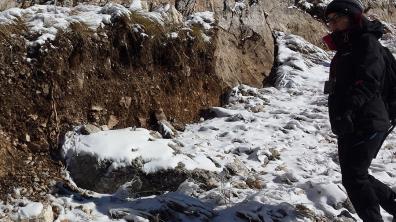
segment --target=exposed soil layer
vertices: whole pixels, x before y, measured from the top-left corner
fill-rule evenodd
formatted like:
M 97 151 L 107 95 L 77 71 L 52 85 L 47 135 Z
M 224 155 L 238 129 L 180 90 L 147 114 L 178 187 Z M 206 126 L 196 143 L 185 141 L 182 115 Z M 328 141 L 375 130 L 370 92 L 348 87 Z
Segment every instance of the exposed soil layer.
M 80 124 L 89 123 L 117 128 L 132 126 L 151 128 L 155 126 L 155 112 L 162 109 L 169 121 L 181 129 L 184 124 L 193 122 L 198 120 L 202 111 L 209 107 L 222 105 L 222 96 L 227 90 L 226 86 L 214 73 L 213 57 L 214 47 L 203 40 L 199 27 L 179 32 L 180 38 L 172 39 L 165 34 L 175 27 L 161 28 L 147 19 L 132 17 L 120 17 L 116 22 L 94 33 L 82 24 L 73 24 L 70 31 L 59 33 L 56 39 L 41 46 L 28 44 L 26 40 L 34 40 L 34 36 L 30 36 L 23 24 L 0 26 L 0 103 L 0 129 L 3 133 L 0 139 L 0 176 L 1 186 L 0 191 L 3 198 L 15 187 L 35 187 L 35 181 L 28 178 L 36 165 L 24 164 L 32 157 L 34 162 L 40 165 L 41 170 L 55 179 L 60 177 L 60 165 L 54 162 L 49 156 L 56 157 L 65 132 Z M 138 22 L 149 37 L 133 31 L 132 26 Z M 51 180 L 39 177 L 43 182 L 48 187 Z

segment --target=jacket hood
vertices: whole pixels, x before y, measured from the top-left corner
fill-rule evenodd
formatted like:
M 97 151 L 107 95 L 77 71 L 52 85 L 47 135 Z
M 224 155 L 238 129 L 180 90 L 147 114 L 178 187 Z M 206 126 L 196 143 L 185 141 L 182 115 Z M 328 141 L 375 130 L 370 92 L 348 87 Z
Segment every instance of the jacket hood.
M 385 27 L 384 26 L 381 22 L 377 20 L 371 21 L 365 18 L 364 17 L 362 24 L 362 33 L 370 33 L 377 37 L 378 39 L 382 37 L 385 31 Z

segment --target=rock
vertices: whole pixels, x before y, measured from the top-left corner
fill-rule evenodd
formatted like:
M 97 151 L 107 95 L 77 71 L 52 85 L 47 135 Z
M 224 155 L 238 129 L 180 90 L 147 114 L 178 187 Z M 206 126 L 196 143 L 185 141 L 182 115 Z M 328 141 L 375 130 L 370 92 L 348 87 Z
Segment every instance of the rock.
M 351 213 L 345 210 L 344 210 L 337 216 L 337 220 L 335 221 L 350 222 L 356 222 L 356 220 L 351 214 Z
M 181 24 L 183 21 L 183 16 L 172 4 L 166 14 L 167 15 L 167 19 L 169 23 L 174 24 Z
M 200 192 L 201 194 L 203 191 L 200 187 L 200 186 L 196 184 L 193 180 L 188 179 L 181 184 L 180 185 L 177 190 L 177 192 L 179 192 L 189 196 L 198 196 Z
M 210 178 L 207 179 L 205 184 L 208 190 L 213 189 L 219 186 L 219 180 L 214 178 L 214 177 Z
M 250 109 L 253 113 L 264 112 L 265 110 L 264 106 L 262 105 L 259 105 L 255 106 Z
M 279 160 L 280 158 L 280 154 L 278 150 L 274 148 L 271 148 L 270 151 L 271 154 L 272 155 L 268 156 L 269 160 Z
M 127 97 L 122 97 L 119 103 L 120 105 L 121 106 L 127 109 L 130 107 L 132 101 L 132 97 L 126 96 Z
M 98 112 L 102 111 L 104 108 L 100 106 L 96 105 L 95 105 L 91 107 L 91 111 Z
M 234 175 L 245 176 L 245 177 L 249 175 L 249 170 L 240 160 L 236 158 L 237 159 L 233 159 L 235 160 L 229 163 L 225 166 L 227 170 L 228 170 L 231 175 Z
M 227 122 L 234 122 L 246 120 L 245 119 L 241 114 L 236 114 L 234 115 L 229 117 L 224 120 Z
M 167 121 L 165 120 L 160 120 L 162 121 L 158 121 L 159 128 L 159 132 L 162 136 L 162 137 L 167 139 L 174 138 L 177 133 L 176 129 Z
M 353 205 L 348 197 L 342 204 L 343 207 L 347 209 L 347 210 L 353 214 L 357 213 L 356 212 L 356 211 L 353 206 Z
M 91 215 L 93 210 L 92 209 L 91 207 L 85 204 L 81 205 L 80 205 L 75 208 L 78 209 L 79 209 L 85 213 L 85 214 L 90 215 Z
M 247 221 L 258 222 L 262 221 L 258 215 L 247 211 L 240 210 L 236 212 L 237 217 L 238 217 L 242 219 L 244 220 L 242 221 Z
M 114 219 L 125 219 L 125 217 L 130 216 L 135 216 L 140 214 L 144 214 L 144 212 L 141 212 L 136 210 L 125 208 L 117 208 L 115 209 L 110 209 L 109 212 L 111 218 Z
M 99 132 L 102 130 L 100 128 L 94 125 L 90 124 L 87 124 L 83 126 L 80 130 L 80 132 L 84 135 L 88 135 Z
M 214 113 L 214 116 L 217 117 L 231 117 L 233 115 L 235 115 L 233 114 L 235 113 L 230 110 L 220 107 L 211 107 L 209 111 Z
M 302 204 L 297 204 L 295 207 L 296 212 L 298 217 L 313 219 L 316 217 L 315 213 L 310 209 L 304 205 Z
M 147 119 L 143 117 L 140 117 L 139 115 L 138 120 L 139 126 L 143 128 L 148 128 Z
M 197 130 L 200 132 L 209 131 L 209 128 L 204 126 L 201 127 Z
M 238 181 L 233 181 L 231 182 L 231 186 L 238 189 L 247 189 L 250 187 L 245 183 L 247 182 L 236 180 Z
M 167 119 L 167 118 L 162 108 L 160 108 L 156 111 L 155 112 L 155 117 L 157 121 L 166 121 Z
M 45 95 L 49 95 L 50 91 L 50 88 L 48 84 L 44 84 L 43 83 L 42 90 L 44 94 Z
M 130 206 L 134 206 L 136 202 L 140 206 L 147 206 L 146 211 L 129 208 L 117 208 L 109 210 L 110 217 L 113 219 L 124 219 L 128 221 L 133 218 L 139 218 L 139 220 L 145 221 L 212 221 L 212 219 L 215 215 L 212 204 L 203 203 L 198 199 L 176 192 L 171 192 L 164 195 L 150 198 L 145 198 L 138 200 L 132 202 Z
M 51 205 L 47 205 L 49 206 L 45 207 L 39 217 L 40 222 L 50 222 L 54 221 L 54 213 Z
M 150 131 L 150 137 L 151 135 L 154 140 L 157 139 L 162 139 L 163 137 L 162 136 L 159 132 L 155 131 Z
M 122 219 L 124 219 L 128 222 L 150 222 L 150 220 L 140 216 L 134 215 L 130 215 L 132 214 L 124 216 L 124 218 Z
M 38 115 L 36 114 L 30 114 L 29 117 L 30 118 L 34 121 L 36 121 L 38 119 Z
M 132 180 L 120 186 L 114 194 L 115 197 L 122 199 L 130 198 L 134 198 L 136 195 L 134 192 L 141 190 L 142 186 L 142 182 L 139 177 L 134 177 Z
M 108 128 L 111 129 L 115 127 L 113 126 L 116 126 L 119 122 L 119 121 L 116 116 L 112 115 L 110 115 L 107 125 Z
M 31 141 L 30 136 L 30 135 L 26 133 L 25 136 L 25 140 L 26 142 L 30 142 Z
M 266 187 L 266 186 L 265 182 L 256 177 L 249 177 L 246 179 L 246 183 L 250 188 L 255 189 L 262 189 Z
M 199 184 L 203 184 L 202 188 L 207 189 L 207 185 L 211 179 L 219 180 L 218 175 L 214 172 L 210 172 L 198 169 L 190 171 L 181 166 L 179 166 L 173 169 L 161 170 L 148 174 L 143 171 L 143 160 L 140 158 L 135 159 L 130 165 L 124 166 L 112 167 L 112 162 L 109 160 L 98 161 L 97 158 L 86 154 L 79 153 L 79 154 L 69 158 L 68 163 L 68 169 L 73 180 L 79 187 L 101 193 L 115 193 L 115 197 L 121 198 L 147 196 L 165 191 L 176 191 L 182 183 L 188 179 L 192 179 Z

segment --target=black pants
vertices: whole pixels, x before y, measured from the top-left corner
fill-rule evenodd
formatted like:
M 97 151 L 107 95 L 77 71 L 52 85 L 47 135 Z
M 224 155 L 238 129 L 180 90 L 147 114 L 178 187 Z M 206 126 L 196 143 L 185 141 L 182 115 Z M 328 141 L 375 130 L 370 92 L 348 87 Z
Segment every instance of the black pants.
M 373 159 L 376 155 L 380 147 L 379 146 L 385 134 L 386 133 L 380 132 L 364 135 L 359 135 L 351 134 L 338 138 L 338 146 L 339 158 L 342 176 L 342 182 L 347 191 L 349 197 L 360 218 L 365 222 L 383 222 L 380 212 L 380 206 L 389 213 L 396 216 L 396 193 L 392 191 L 389 187 L 372 176 L 368 174 L 368 169 Z

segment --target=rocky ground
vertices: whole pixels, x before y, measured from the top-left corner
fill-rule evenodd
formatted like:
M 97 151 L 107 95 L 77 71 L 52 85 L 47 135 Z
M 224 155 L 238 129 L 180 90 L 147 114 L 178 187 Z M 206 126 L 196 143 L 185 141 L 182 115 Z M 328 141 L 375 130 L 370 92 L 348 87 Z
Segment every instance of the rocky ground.
M 214 4 L 215 12 L 192 13 L 185 17 L 168 4 L 148 11 L 142 2 L 134 0 L 128 8 L 113 3 L 102 7 L 85 5 L 73 8 L 45 6 L 36 6 L 25 9 L 13 9 L 0 13 L 0 60 L 5 66 L 1 67 L 0 126 L 0 213 L 0 221 L 258 221 L 354 221 L 358 220 L 341 184 L 334 135 L 331 134 L 327 116 L 326 96 L 322 94 L 323 82 L 327 79 L 331 54 L 300 37 L 275 30 L 298 33 L 314 43 L 325 29 L 302 10 L 300 3 L 306 6 L 305 11 L 326 2 L 277 2 L 265 1 L 261 4 L 237 2 L 228 5 L 222 17 L 218 17 L 218 7 Z M 394 188 L 396 182 L 394 145 L 396 138 L 392 133 L 371 169 L 372 174 Z M 390 34 L 381 41 L 396 54 L 395 37 Z M 271 79 L 271 86 L 257 88 L 242 83 L 228 91 L 229 86 L 245 82 L 256 86 Z M 315 22 L 304 31 L 304 22 L 297 24 L 297 17 Z M 383 211 L 386 222 L 392 218 Z M 393 31 L 392 23 L 387 23 L 388 29 Z M 193 120 L 197 124 L 183 125 Z
M 139 128 L 109 131 L 91 132 L 78 128 L 68 133 L 63 147 L 68 169 L 80 169 L 80 171 L 70 171 L 70 181 L 56 186 L 56 190 L 46 196 L 46 201 L 36 202 L 21 199 L 20 190 L 16 189 L 14 193 L 2 207 L 3 220 L 19 218 L 23 219 L 49 217 L 57 221 L 242 221 L 359 221 L 342 187 L 334 134 L 331 134 L 327 116 L 326 97 L 322 92 L 323 84 L 328 77 L 329 60 L 331 55 L 319 48 L 308 43 L 300 37 L 279 32 L 275 35 L 279 46 L 278 65 L 274 87 L 258 88 L 241 85 L 233 89 L 226 106 L 212 108 L 209 116 L 198 123 L 186 126 L 185 130 L 167 139 L 155 133 Z M 396 189 L 395 135 L 391 134 L 370 170 L 373 175 Z M 89 182 L 95 182 L 93 187 L 88 187 L 80 177 L 76 185 L 71 181 L 85 170 L 81 165 L 95 169 L 91 174 L 101 173 L 100 177 L 89 177 Z M 391 221 L 391 216 L 383 212 L 385 221 Z M 85 156 L 95 160 L 90 162 L 79 158 Z M 101 193 L 79 188 L 78 186 L 100 191 Z M 395 38 L 386 38 L 385 43 L 393 42 Z M 122 177 L 125 181 L 105 179 Z M 144 173 L 128 174 L 133 170 Z M 184 182 L 171 178 L 181 177 Z

